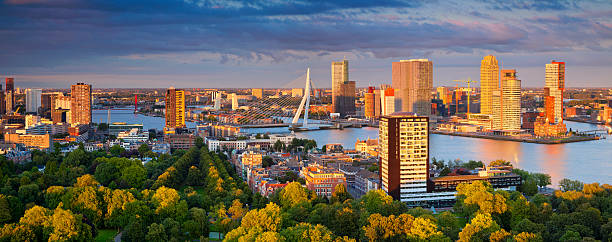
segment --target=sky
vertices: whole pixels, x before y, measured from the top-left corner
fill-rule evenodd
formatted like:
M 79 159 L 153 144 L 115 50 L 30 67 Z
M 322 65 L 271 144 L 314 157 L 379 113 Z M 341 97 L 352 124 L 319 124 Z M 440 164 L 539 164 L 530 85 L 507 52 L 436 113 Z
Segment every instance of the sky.
M 63 88 L 77 82 L 92 83 L 94 88 L 183 87 L 205 88 L 294 87 L 303 86 L 307 66 L 311 68 L 311 77 L 316 87 L 331 87 L 331 61 L 349 59 L 349 79 L 356 81 L 358 87 L 391 83 L 391 62 L 404 59 L 427 58 L 434 62 L 434 85 L 456 85 L 455 79 L 479 79 L 479 68 L 482 57 L 489 54 L 496 55 L 503 68 L 516 69 L 524 87 L 540 87 L 544 85 L 544 66 L 552 60 L 566 61 L 566 86 L 571 87 L 612 87 L 612 0 L 503 0 L 383 0 L 293 1 L 271 0 L 263 1 L 173 0 L 0 0 L 0 77 L 14 77 L 18 87 Z

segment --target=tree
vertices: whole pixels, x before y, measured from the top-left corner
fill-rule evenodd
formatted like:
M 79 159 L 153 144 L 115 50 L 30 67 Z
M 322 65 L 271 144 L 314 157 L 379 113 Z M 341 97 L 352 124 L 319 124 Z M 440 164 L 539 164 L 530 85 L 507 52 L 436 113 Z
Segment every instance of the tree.
M 285 145 L 282 141 L 278 140 L 274 143 L 273 148 L 274 150 L 278 152 L 280 152 L 284 150 L 285 149 Z
M 567 230 L 564 234 L 559 240 L 559 241 L 576 242 L 583 240 L 579 233 L 571 230 Z
M 524 181 L 520 188 L 520 191 L 524 193 L 528 196 L 533 196 L 538 193 L 538 188 L 537 181 L 533 178 L 531 177 Z
M 457 200 L 461 200 L 461 204 L 472 205 L 477 205 L 479 209 L 478 212 L 483 213 L 490 214 L 495 213 L 500 214 L 504 213 L 507 209 L 506 200 L 504 196 L 500 194 L 493 191 L 488 182 L 476 181 L 472 183 L 462 183 L 457 186 Z
M 489 166 L 512 166 L 511 162 L 503 160 L 494 160 L 496 161 L 491 161 L 489 164 Z
M 562 190 L 565 191 L 581 191 L 583 187 L 583 183 L 579 181 L 575 180 L 571 180 L 569 179 L 565 178 L 560 181 L 559 180 L 559 185 Z
M 252 210 L 247 213 L 242 220 L 241 227 L 248 228 L 260 227 L 263 231 L 270 231 L 277 232 L 280 227 L 281 220 L 280 213 L 280 209 L 277 205 L 273 203 L 269 203 L 265 208 L 256 210 Z
M 51 233 L 49 236 L 49 241 L 90 241 L 92 238 L 91 227 L 88 225 L 82 223 L 82 216 L 73 214 L 70 210 L 64 210 L 58 206 L 54 211 L 51 217 L 51 227 L 53 228 Z
M 154 223 L 148 227 L 148 232 L 146 236 L 146 241 L 159 242 L 166 242 L 168 238 L 167 234 L 166 234 L 164 226 L 160 224 Z
M 307 201 L 308 201 L 308 192 L 302 187 L 300 183 L 296 182 L 291 182 L 284 188 L 280 191 L 280 201 L 283 207 L 291 207 L 302 202 Z
M 112 146 L 109 150 L 109 151 L 113 157 L 119 157 L 124 151 L 125 153 L 125 149 L 124 149 L 118 145 L 116 145 Z
M 448 211 L 446 211 L 441 213 L 438 217 L 438 224 L 442 233 L 453 240 L 457 240 L 458 238 L 458 234 L 461 229 L 459 225 L 459 222 L 456 216 L 452 213 Z
M 40 190 L 38 185 L 36 184 L 29 184 L 27 185 L 23 185 L 19 187 L 18 192 L 19 199 L 24 203 L 28 203 L 37 201 L 39 196 L 39 194 L 38 196 Z
M 330 201 L 332 203 L 338 202 L 342 203 L 347 200 L 352 198 L 351 194 L 348 192 L 346 186 L 343 184 L 337 184 L 335 188 L 333 194 L 332 192 L 332 197 Z
M 283 230 L 280 234 L 288 241 L 310 241 L 314 242 L 316 241 L 329 242 L 333 241 L 333 233 L 326 227 L 320 224 L 314 225 L 307 223 L 300 223 L 296 225 Z
M 146 178 L 146 169 L 141 165 L 132 165 L 122 170 L 121 181 L 129 187 L 140 188 Z
M 4 224 L 9 222 L 12 218 L 11 211 L 9 205 L 9 203 L 6 196 L 2 194 L 0 194 L 0 224 Z
M 94 175 L 96 180 L 100 181 L 103 185 L 108 186 L 111 182 L 115 180 L 120 176 L 120 172 L 118 168 L 113 164 L 109 162 L 101 162 L 96 168 Z
M 145 241 L 146 237 L 146 229 L 147 229 L 143 223 L 142 218 L 137 218 L 133 220 L 126 226 L 126 227 L 122 237 L 122 240 L 131 241 Z
M 137 148 L 139 149 L 137 149 L 140 156 L 141 157 L 145 157 L 143 156 L 151 150 L 149 146 L 147 145 L 149 144 L 142 144 Z
M 269 167 L 273 165 L 274 165 L 274 161 L 273 161 L 272 157 L 268 156 L 264 156 L 262 159 L 262 167 L 264 168 Z
M 478 213 L 475 218 L 470 221 L 459 234 L 459 242 L 466 241 L 485 241 L 489 239 L 489 235 L 496 231 L 500 230 L 500 226 L 493 220 L 490 214 L 486 213 Z
M 91 186 L 96 187 L 100 185 L 100 183 L 99 182 L 95 180 L 94 176 L 93 176 L 89 174 L 86 174 L 82 176 L 77 178 L 77 182 L 74 185 L 74 187 L 84 187 Z
M 547 174 L 541 173 L 536 173 L 532 174 L 532 175 L 535 180 L 536 180 L 536 184 L 540 187 L 542 188 L 552 184 L 551 181 L 551 176 Z
M 157 206 L 156 212 L 158 213 L 163 209 L 173 206 L 177 204 L 180 198 L 178 193 L 175 189 L 162 186 L 162 187 L 158 188 L 152 198 L 156 202 Z

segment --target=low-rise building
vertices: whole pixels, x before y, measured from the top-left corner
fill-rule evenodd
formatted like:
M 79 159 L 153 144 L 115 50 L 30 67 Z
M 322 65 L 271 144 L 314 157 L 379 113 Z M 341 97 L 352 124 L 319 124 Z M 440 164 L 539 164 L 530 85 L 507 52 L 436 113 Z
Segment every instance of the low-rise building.
M 363 154 L 367 154 L 371 156 L 378 156 L 378 139 L 369 139 L 369 138 L 365 140 L 359 140 L 359 138 L 355 144 L 355 150 Z
M 175 133 L 176 134 L 166 134 L 164 137 L 164 142 L 168 143 L 169 144 L 171 149 L 190 149 L 190 148 L 195 146 L 195 142 L 196 136 L 192 134 L 186 133 L 179 134 Z
M 361 169 L 355 176 L 355 180 L 354 187 L 359 193 L 364 194 L 373 189 L 375 190 L 380 188 L 380 184 L 379 175 L 366 169 Z M 376 182 L 378 184 L 372 184 L 372 182 Z
M 315 192 L 317 195 L 331 197 L 337 185 L 341 184 L 346 187 L 347 185 L 346 179 L 343 173 L 335 169 L 321 166 L 314 164 L 310 165 L 302 168 L 300 174 L 306 181 L 306 187 L 311 190 Z
M 149 140 L 149 132 L 136 128 L 132 128 L 131 130 L 119 132 L 117 136 L 117 139 L 121 139 L 125 142 L 132 143 L 143 143 Z
M 158 142 L 156 142 L 152 144 L 151 148 L 152 152 L 156 153 L 157 154 L 170 154 L 171 151 L 170 144 L 166 143 Z
M 4 133 L 4 139 L 6 143 L 21 144 L 28 148 L 47 149 L 54 147 L 52 141 L 50 134 L 40 135 L 34 135 L 12 134 Z
M 140 131 L 144 130 L 143 129 L 143 124 L 128 124 L 124 122 L 114 122 L 110 124 L 108 128 L 109 134 L 110 135 L 118 136 L 120 134 L 118 133 L 129 131 L 133 129 L 137 129 Z

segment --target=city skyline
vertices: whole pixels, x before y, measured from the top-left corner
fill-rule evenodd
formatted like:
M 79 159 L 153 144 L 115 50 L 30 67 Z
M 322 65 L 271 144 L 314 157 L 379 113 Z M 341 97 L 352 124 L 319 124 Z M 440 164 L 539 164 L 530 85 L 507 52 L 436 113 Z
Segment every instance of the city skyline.
M 351 63 L 350 81 L 357 81 L 357 88 L 391 82 L 391 63 L 402 59 L 427 58 L 434 62 L 433 85 L 454 86 L 451 80 L 479 77 L 479 60 L 488 53 L 503 60 L 499 69 L 515 68 L 520 73 L 523 87 L 540 87 L 545 77 L 541 66 L 554 60 L 567 62 L 568 87 L 610 87 L 612 48 L 610 41 L 612 34 L 612 3 L 603 1 L 500 1 L 430 3 L 409 1 L 379 2 L 336 2 L 332 3 L 296 2 L 184 1 L 163 1 L 122 3 L 70 0 L 49 2 L 30 0 L 8 0 L 0 3 L 4 40 L 0 45 L 3 51 L 0 63 L 0 77 L 15 77 L 20 88 L 59 88 L 78 82 L 90 83 L 99 88 L 118 87 L 132 88 L 144 86 L 161 88 L 169 86 L 225 88 L 240 87 L 273 87 L 299 79 L 306 67 L 310 66 L 313 81 L 318 87 L 330 88 L 329 62 L 346 57 Z

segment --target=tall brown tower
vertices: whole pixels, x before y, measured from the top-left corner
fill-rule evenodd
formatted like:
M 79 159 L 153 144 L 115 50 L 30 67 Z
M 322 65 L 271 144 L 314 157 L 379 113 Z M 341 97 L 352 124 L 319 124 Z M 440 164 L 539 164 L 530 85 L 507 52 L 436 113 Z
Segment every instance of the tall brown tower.
M 92 86 L 88 84 L 80 83 L 71 86 L 71 118 L 70 123 L 74 125 L 83 124 L 90 125 L 92 118 Z

